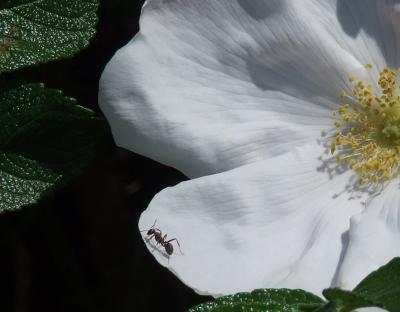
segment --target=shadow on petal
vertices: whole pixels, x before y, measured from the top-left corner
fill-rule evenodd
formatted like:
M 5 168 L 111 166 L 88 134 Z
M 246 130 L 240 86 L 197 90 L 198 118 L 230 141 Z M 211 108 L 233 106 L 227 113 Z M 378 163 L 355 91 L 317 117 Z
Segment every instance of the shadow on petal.
M 280 0 L 271 1 L 271 0 L 250 1 L 248 0 L 237 0 L 238 4 L 243 8 L 243 10 L 253 18 L 259 20 L 270 17 L 270 16 L 275 14 L 282 10 L 284 6 L 284 1 Z
M 292 67 L 289 62 L 290 58 L 283 58 L 282 63 L 270 64 L 266 63 L 261 59 L 257 57 L 252 57 L 247 60 L 246 64 L 249 75 L 253 83 L 260 89 L 264 91 L 278 91 L 286 93 L 301 99 L 308 100 L 314 97 L 326 97 L 329 93 L 315 85 L 315 80 L 308 80 L 303 71 L 299 70 L 287 70 Z M 334 93 L 330 96 L 335 97 L 337 93 Z
M 316 170 L 328 174 L 330 180 L 332 180 L 336 177 L 344 174 L 348 171 L 353 171 L 347 165 L 343 163 L 339 163 L 337 160 L 337 156 L 344 153 L 340 151 L 333 154 L 331 152 L 331 135 L 324 132 L 320 134 L 322 138 L 317 141 L 322 148 L 322 152 L 318 159 L 320 162 L 320 166 L 318 166 Z M 361 199 L 365 198 L 365 195 L 370 196 L 375 195 L 381 191 L 381 188 L 374 185 L 367 184 L 364 186 L 360 186 L 359 181 L 359 175 L 355 172 L 352 173 L 354 174 L 348 175 L 348 179 L 347 183 L 343 186 L 343 190 L 334 194 L 332 198 L 336 198 L 346 193 L 349 195 L 348 200 Z M 364 200 L 361 204 L 365 205 Z
M 399 66 L 398 40 L 393 39 L 398 38 L 400 34 L 398 31 L 399 16 L 400 12 L 398 8 L 400 0 L 384 0 L 380 1 L 372 0 L 356 0 L 352 1 L 342 0 L 338 0 L 337 5 L 337 18 L 344 32 L 354 39 L 358 36 L 362 36 L 362 32 L 373 38 L 384 56 L 388 66 L 395 67 Z

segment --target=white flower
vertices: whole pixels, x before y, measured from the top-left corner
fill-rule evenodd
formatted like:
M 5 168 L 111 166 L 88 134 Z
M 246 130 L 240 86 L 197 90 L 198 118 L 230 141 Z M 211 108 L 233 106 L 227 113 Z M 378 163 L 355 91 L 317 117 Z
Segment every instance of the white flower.
M 398 3 L 382 0 L 149 0 L 143 9 L 140 33 L 114 56 L 105 70 L 100 83 L 100 104 L 110 123 L 117 144 L 180 170 L 192 179 L 158 193 L 141 217 L 139 229 L 149 229 L 157 218 L 157 226 L 169 239 L 178 238 L 183 255 L 173 240 L 174 252 L 168 259 L 160 246 L 153 253 L 157 260 L 177 275 L 182 281 L 202 294 L 222 295 L 266 287 L 302 288 L 317 293 L 330 286 L 352 288 L 369 273 L 400 253 L 400 200 L 396 141 L 398 106 L 396 72 L 392 76 L 394 84 L 389 91 L 395 108 L 382 107 L 374 116 L 368 109 L 368 96 L 372 97 L 372 110 L 378 107 L 382 90 L 378 84 L 379 72 L 386 67 L 397 70 L 400 60 L 400 13 Z M 384 129 L 394 132 L 384 143 L 373 134 Z M 358 151 L 378 155 L 378 163 L 370 163 Z M 372 92 L 357 100 L 364 87 Z M 358 143 L 352 151 L 350 131 Z M 362 120 L 356 120 L 354 108 L 361 111 Z M 345 159 L 340 164 L 336 160 L 337 154 Z M 361 174 L 363 187 L 356 187 Z M 365 82 L 365 87 L 357 86 L 358 80 Z M 333 124 L 339 118 L 340 123 L 337 130 Z M 370 152 L 369 142 L 377 143 Z M 153 251 L 153 238 L 147 245 Z M 344 100 L 350 107 L 339 107 Z M 341 121 L 348 112 L 350 120 Z M 355 82 L 347 80 L 355 75 Z

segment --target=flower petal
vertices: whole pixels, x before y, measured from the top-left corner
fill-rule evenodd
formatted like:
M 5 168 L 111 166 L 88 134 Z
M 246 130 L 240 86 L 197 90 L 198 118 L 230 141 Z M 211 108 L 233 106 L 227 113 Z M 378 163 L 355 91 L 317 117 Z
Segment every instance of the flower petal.
M 162 247 L 154 248 L 154 239 L 146 240 L 147 245 L 159 262 L 177 275 L 182 281 L 202 294 L 223 295 L 265 287 L 277 287 L 300 288 L 319 293 L 325 288 L 329 287 L 338 265 L 345 237 L 341 235 L 348 230 L 350 216 L 361 211 L 360 198 L 351 198 L 345 187 L 351 178 L 352 172 L 328 174 L 321 169 L 320 147 L 307 146 L 269 160 L 248 165 L 229 171 L 184 182 L 174 187 L 166 189 L 157 195 L 140 218 L 139 228 L 146 231 L 157 218 L 156 227 L 169 237 L 178 239 L 183 253 L 182 255 L 174 242 L 175 251 L 170 258 L 166 257 Z M 145 239 L 147 232 L 142 232 Z
M 364 278 L 370 273 L 385 264 L 389 262 L 392 258 L 400 256 L 400 209 L 399 180 L 391 182 L 382 192 L 371 200 L 364 212 L 352 218 L 349 234 L 349 244 L 344 255 L 343 261 L 338 276 L 338 286 L 350 289 L 354 287 Z
M 320 1 L 210 0 L 150 0 L 144 8 L 141 20 L 141 32 L 126 46 L 118 52 L 106 68 L 101 80 L 99 102 L 110 123 L 117 144 L 176 168 L 193 177 L 219 172 L 288 152 L 292 146 L 299 146 L 319 137 L 323 129 L 328 130 L 331 125 L 330 110 L 339 102 L 338 95 L 341 89 L 347 89 L 347 76 L 356 71 L 364 72 L 362 63 L 385 63 L 379 53 L 369 55 L 364 48 L 380 50 L 372 37 L 353 38 L 345 33 L 336 17 L 336 5 L 334 1 Z M 356 49 L 362 43 L 361 52 Z

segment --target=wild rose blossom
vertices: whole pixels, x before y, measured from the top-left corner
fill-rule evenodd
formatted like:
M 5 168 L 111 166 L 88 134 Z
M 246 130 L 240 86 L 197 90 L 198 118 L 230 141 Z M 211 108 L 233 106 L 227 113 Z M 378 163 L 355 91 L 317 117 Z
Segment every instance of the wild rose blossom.
M 173 240 L 174 253 L 168 258 L 160 247 L 153 252 L 158 261 L 199 293 L 217 296 L 266 287 L 302 288 L 317 293 L 330 286 L 351 288 L 372 271 L 400 254 L 400 200 L 399 185 L 400 129 L 399 67 L 400 55 L 400 8 L 396 1 L 371 0 L 148 0 L 143 8 L 140 33 L 114 56 L 106 68 L 100 83 L 100 104 L 111 125 L 115 140 L 118 145 L 178 169 L 192 179 L 160 192 L 141 216 L 139 229 L 149 229 L 156 219 L 156 226 L 171 239 L 178 238 L 182 251 L 182 255 Z

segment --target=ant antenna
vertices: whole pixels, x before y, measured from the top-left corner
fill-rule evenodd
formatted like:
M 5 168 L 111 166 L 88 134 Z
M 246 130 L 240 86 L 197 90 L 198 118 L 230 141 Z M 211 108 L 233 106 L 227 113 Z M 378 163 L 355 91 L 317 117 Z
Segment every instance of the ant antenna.
M 157 219 L 155 219 L 154 223 L 150 228 L 150 229 L 154 228 L 155 225 L 157 221 Z M 146 230 L 140 230 L 140 232 L 144 232 L 150 230 L 148 229 Z

